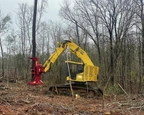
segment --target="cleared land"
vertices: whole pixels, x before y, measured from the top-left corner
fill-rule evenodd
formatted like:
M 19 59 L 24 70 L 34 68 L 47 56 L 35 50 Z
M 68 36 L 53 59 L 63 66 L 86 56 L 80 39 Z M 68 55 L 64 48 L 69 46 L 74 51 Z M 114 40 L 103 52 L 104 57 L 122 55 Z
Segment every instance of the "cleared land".
M 104 97 L 92 98 L 91 99 L 87 98 L 77 97 L 79 98 L 74 98 L 66 96 L 54 95 L 51 94 L 47 91 L 48 87 L 46 85 L 34 87 L 35 86 L 28 86 L 27 84 L 21 83 L 15 83 L 11 84 L 5 85 L 1 84 L 0 87 L 0 115 L 144 115 L 144 95 L 105 95 Z

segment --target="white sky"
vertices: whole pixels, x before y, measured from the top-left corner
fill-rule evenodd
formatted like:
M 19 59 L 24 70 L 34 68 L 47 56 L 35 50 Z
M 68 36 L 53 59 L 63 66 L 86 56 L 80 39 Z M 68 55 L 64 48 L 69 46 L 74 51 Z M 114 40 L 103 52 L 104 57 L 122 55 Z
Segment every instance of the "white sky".
M 34 4 L 34 0 L 0 0 L 0 8 L 2 12 L 2 13 L 6 14 L 10 13 L 12 17 L 13 21 L 13 23 L 15 23 L 14 21 L 16 16 L 15 13 L 16 12 L 18 7 L 18 3 L 29 3 L 27 4 L 32 5 Z M 54 21 L 60 21 L 60 16 L 59 18 L 58 14 L 60 7 L 60 3 L 61 5 L 63 0 L 48 0 L 48 4 L 46 9 L 47 13 L 45 16 L 46 19 Z M 40 4 L 40 1 L 42 0 L 38 0 L 38 4 Z
M 0 9 L 2 12 L 2 14 L 7 15 L 5 14 L 10 14 L 13 23 L 12 24 L 12 29 L 13 27 L 16 31 L 17 26 L 16 25 L 16 13 L 18 9 L 18 3 L 26 3 L 31 6 L 32 5 L 34 5 L 34 0 L 0 0 Z M 62 5 L 63 0 L 47 0 L 48 2 L 47 8 L 46 9 L 47 13 L 45 14 L 43 19 L 47 21 L 48 20 L 52 20 L 54 22 L 60 22 L 61 20 L 59 16 L 58 15 L 60 8 L 61 3 Z M 38 4 L 42 3 L 41 2 L 41 0 L 38 0 Z M 8 49 L 7 48 L 6 49 L 4 45 L 4 50 Z

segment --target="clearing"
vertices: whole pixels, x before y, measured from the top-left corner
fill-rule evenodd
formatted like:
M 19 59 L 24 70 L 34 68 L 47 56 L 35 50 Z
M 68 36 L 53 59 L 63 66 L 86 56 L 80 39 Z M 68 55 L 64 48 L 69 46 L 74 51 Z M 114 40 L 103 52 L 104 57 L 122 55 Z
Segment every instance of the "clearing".
M 1 84 L 0 87 L 0 115 L 144 115 L 144 95 L 106 95 L 105 93 L 104 97 L 92 98 L 81 98 L 83 97 L 74 98 L 66 96 L 54 95 L 50 94 L 47 90 L 48 90 L 48 86 L 44 85 L 38 86 L 28 86 L 27 84 L 21 83 L 10 83 L 12 84 L 5 85 Z

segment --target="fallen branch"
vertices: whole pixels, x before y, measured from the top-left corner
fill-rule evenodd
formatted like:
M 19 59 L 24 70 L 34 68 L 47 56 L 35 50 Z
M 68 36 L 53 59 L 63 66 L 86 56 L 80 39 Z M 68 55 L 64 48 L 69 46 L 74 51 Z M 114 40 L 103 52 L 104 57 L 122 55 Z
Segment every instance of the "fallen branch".
M 27 104 L 32 103 L 30 101 L 21 99 L 22 100 L 17 101 L 20 103 L 24 103 Z
M 142 106 L 132 107 L 126 109 L 139 109 L 144 108 L 144 103 Z
M 119 102 L 112 102 L 114 103 L 109 103 L 105 105 L 107 106 L 111 106 L 115 104 L 119 104 L 117 105 L 120 106 L 124 105 Z
M 120 84 L 117 85 L 123 90 L 123 92 L 127 95 L 129 94 L 124 90 Z

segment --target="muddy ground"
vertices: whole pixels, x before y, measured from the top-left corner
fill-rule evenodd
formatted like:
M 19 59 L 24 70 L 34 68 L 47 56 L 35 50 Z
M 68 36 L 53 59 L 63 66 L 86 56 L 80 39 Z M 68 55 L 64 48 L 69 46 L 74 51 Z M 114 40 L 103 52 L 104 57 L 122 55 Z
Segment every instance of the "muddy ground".
M 0 85 L 0 115 L 144 115 L 144 95 L 115 95 L 111 95 L 105 94 L 104 97 L 90 98 L 84 98 L 82 97 L 74 98 L 66 96 L 55 95 L 51 94 L 47 91 L 48 87 L 46 85 L 34 87 L 35 86 L 28 86 L 27 84 L 23 83 L 12 83 L 14 84 Z

